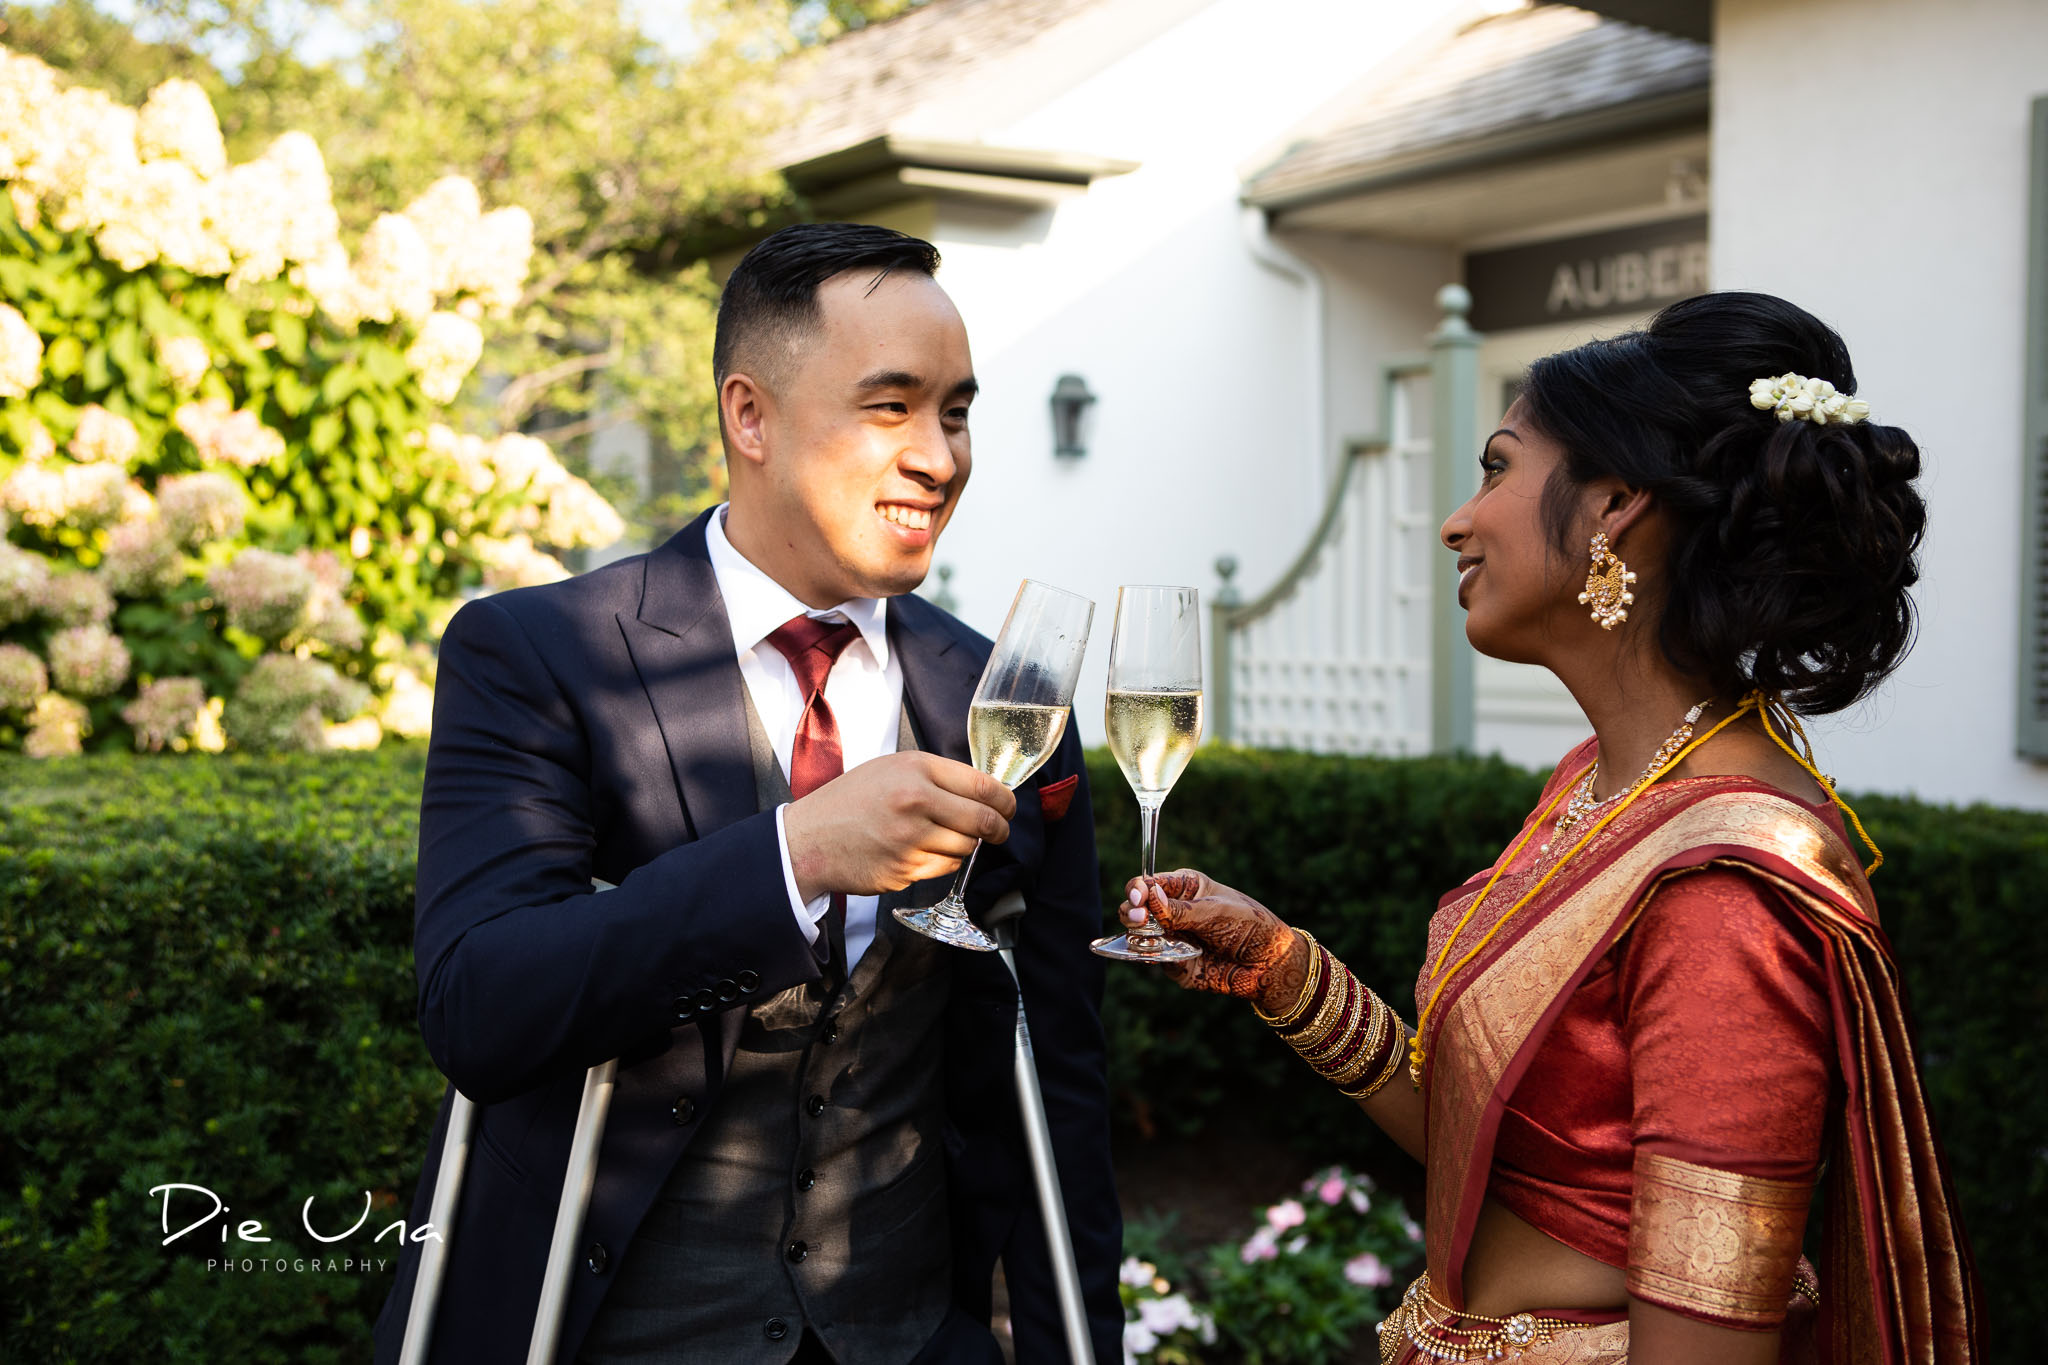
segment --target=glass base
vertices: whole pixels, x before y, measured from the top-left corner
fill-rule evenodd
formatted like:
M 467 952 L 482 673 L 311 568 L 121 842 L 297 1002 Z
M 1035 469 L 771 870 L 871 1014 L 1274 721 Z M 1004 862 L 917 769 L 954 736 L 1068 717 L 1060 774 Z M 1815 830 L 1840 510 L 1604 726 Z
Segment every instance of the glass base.
M 1201 956 L 1201 950 L 1195 945 L 1168 935 L 1154 937 L 1126 934 L 1114 934 L 1091 942 L 1091 950 L 1101 956 L 1127 961 L 1155 963 L 1164 963 L 1189 960 Z
M 953 907 L 943 901 L 928 908 L 897 907 L 893 912 L 897 920 L 916 932 L 950 946 L 984 952 L 993 952 L 999 949 L 998 943 L 973 923 L 962 907 Z

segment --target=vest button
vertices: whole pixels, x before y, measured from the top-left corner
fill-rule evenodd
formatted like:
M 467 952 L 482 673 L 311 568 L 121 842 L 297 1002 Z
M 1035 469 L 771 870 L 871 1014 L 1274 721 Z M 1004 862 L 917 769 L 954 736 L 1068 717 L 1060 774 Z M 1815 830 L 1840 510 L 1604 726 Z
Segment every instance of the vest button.
M 809 1249 L 806 1242 L 799 1240 L 790 1244 L 787 1250 L 787 1259 L 793 1263 L 800 1263 L 807 1257 Z
M 831 1021 L 826 1024 L 821 1034 L 821 1040 L 828 1045 L 836 1042 L 839 1036 L 839 1031 L 836 1021 Z
M 785 1338 L 788 1332 L 788 1325 L 782 1318 L 771 1318 L 765 1323 L 764 1334 L 769 1341 L 779 1341 Z
M 687 1125 L 693 1121 L 695 1113 L 694 1101 L 691 1097 L 683 1096 L 678 1099 L 673 1107 L 672 1112 L 675 1123 L 679 1126 Z
M 698 991 L 693 998 L 695 1009 L 700 1013 L 710 1013 L 715 1011 L 717 1007 L 717 999 L 714 993 L 709 987 Z
M 809 1115 L 814 1118 L 819 1117 L 823 1112 L 826 1106 L 826 1100 L 820 1095 L 813 1095 L 807 1100 L 806 1109 Z
M 741 993 L 737 984 L 733 979 L 728 978 L 719 980 L 714 987 L 718 1000 L 722 1003 L 729 1004 L 739 999 Z
M 815 1172 L 810 1168 L 805 1168 L 798 1173 L 796 1182 L 799 1191 L 810 1191 L 815 1185 Z
M 586 1262 L 589 1271 L 594 1274 L 603 1274 L 609 1261 L 605 1247 L 600 1243 L 593 1242 L 587 1249 Z

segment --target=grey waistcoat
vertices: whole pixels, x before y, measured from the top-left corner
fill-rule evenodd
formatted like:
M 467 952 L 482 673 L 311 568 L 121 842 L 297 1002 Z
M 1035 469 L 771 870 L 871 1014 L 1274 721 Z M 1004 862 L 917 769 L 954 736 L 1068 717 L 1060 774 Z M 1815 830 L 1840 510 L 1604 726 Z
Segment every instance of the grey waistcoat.
M 942 1026 L 950 984 L 946 948 L 903 927 L 891 912 L 904 896 L 882 897 L 875 936 L 846 984 L 829 997 L 820 984 L 795 987 L 751 1007 L 732 1063 L 712 1107 L 629 1244 L 578 1357 L 591 1365 L 637 1362 L 786 1365 L 807 1325 L 845 1365 L 880 1365 L 908 1361 L 936 1330 L 950 1298 L 950 1242 L 943 1149 Z M 792 799 L 786 779 L 749 697 L 746 705 L 760 810 Z M 917 747 L 906 712 L 899 727 L 899 750 Z

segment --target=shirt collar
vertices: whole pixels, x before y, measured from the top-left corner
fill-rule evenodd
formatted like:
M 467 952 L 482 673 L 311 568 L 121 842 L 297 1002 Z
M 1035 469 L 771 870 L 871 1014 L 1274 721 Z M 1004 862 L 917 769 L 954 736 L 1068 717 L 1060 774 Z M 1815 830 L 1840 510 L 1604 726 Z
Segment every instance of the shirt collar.
M 887 668 L 889 653 L 886 624 L 886 598 L 852 598 L 824 611 L 811 609 L 732 546 L 724 531 L 724 517 L 729 504 L 720 504 L 706 525 L 707 552 L 724 604 L 738 655 L 757 649 L 768 635 L 799 614 L 822 618 L 838 615 L 854 625 L 878 666 Z

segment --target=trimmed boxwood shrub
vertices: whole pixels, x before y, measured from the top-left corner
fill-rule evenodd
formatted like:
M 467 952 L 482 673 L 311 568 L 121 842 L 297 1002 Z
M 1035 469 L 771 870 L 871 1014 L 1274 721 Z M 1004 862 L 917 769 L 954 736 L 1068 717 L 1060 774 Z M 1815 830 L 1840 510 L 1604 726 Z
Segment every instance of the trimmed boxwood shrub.
M 231 757 L 0 759 L 0 1358 L 13 1362 L 126 1360 L 139 1348 L 170 1360 L 343 1362 L 367 1359 L 370 1326 L 389 1286 L 396 1233 L 372 1240 L 406 1211 L 441 1085 L 416 1031 L 410 945 L 412 878 L 422 748 L 261 760 Z M 2048 1303 L 2046 1098 L 2040 1090 L 2048 930 L 2037 908 L 2048 879 L 2048 816 L 1872 797 L 1857 804 L 1888 859 L 1875 884 L 1910 987 L 1929 1085 L 1991 1301 L 1993 1337 L 2015 1361 Z M 1363 760 L 1208 748 L 1176 789 L 1162 820 L 1161 866 L 1198 865 L 1313 930 L 1408 1017 L 1427 915 L 1441 892 L 1490 860 L 1535 798 L 1539 777 L 1490 759 Z M 1247 1116 L 1322 1158 L 1402 1177 L 1415 1168 L 1293 1058 L 1236 1002 L 1181 993 L 1147 969 L 1114 967 L 1105 1004 L 1121 1143 L 1138 1153 L 1152 1134 L 1189 1136 Z M 1111 762 L 1091 755 L 1107 899 L 1137 866 L 1136 810 Z M 160 1226 L 166 1181 L 209 1186 L 229 1211 L 166 1247 Z M 244 1218 L 260 1219 L 270 1244 L 234 1246 L 235 1261 L 319 1261 L 321 1270 L 210 1270 Z M 199 1195 L 178 1195 L 172 1231 L 210 1209 Z M 343 1234 L 363 1213 L 362 1227 L 327 1246 L 300 1227 L 304 1199 L 322 1235 Z

